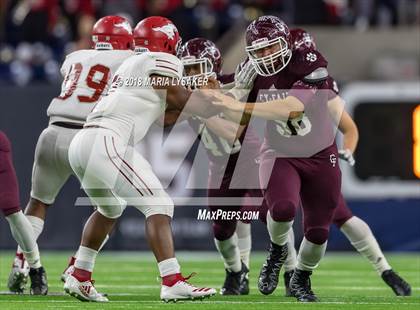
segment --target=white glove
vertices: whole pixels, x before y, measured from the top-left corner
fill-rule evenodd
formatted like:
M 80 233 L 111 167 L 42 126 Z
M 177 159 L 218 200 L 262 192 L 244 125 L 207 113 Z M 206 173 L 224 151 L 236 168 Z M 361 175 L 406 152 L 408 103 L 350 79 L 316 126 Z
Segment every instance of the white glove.
M 338 150 L 339 158 L 346 161 L 347 161 L 350 166 L 354 166 L 355 164 L 355 160 L 352 153 L 349 149 Z
M 254 81 L 257 75 L 257 73 L 254 67 L 250 61 L 243 62 L 238 65 L 235 71 L 235 76 L 234 87 L 228 91 L 235 99 L 240 100 L 248 95 L 253 86 Z
M 254 81 L 257 75 L 257 73 L 254 67 L 251 62 L 251 61 L 248 60 L 241 63 L 236 67 L 235 74 L 235 88 L 240 89 L 251 89 L 253 86 Z

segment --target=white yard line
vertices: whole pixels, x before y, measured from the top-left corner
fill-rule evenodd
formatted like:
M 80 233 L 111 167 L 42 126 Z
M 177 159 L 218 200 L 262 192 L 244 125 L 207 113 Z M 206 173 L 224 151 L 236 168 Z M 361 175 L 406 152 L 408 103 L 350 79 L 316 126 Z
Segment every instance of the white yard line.
M 293 304 L 297 305 L 302 304 L 295 301 L 227 301 L 213 300 L 199 301 L 197 300 L 196 302 L 208 304 Z M 321 301 L 314 304 L 335 304 L 344 305 L 348 304 L 355 305 L 410 305 L 420 305 L 420 301 L 411 303 L 405 302 L 395 302 L 397 303 L 389 302 L 351 302 L 329 301 L 323 302 Z M 13 300 L 12 303 L 68 303 L 68 300 L 25 300 L 19 301 Z M 112 301 L 106 304 L 114 304 L 118 303 L 125 304 L 131 304 L 140 303 L 149 304 L 147 303 L 156 304 L 161 304 L 164 302 L 159 300 L 151 301 L 145 301 L 138 300 L 134 301 Z M 0 303 L 10 303 L 10 301 L 0 300 Z M 185 301 L 185 303 L 193 303 L 196 301 Z

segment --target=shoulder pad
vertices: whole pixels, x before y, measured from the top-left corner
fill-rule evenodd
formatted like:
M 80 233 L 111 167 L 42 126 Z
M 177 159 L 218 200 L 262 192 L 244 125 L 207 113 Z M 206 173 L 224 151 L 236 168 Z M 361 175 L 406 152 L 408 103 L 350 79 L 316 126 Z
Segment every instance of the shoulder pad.
M 297 78 L 302 79 L 308 75 L 309 75 L 314 71 L 319 68 L 326 68 L 328 65 L 328 63 L 321 53 L 319 51 L 310 49 L 305 49 L 301 50 L 298 50 L 293 54 L 292 59 L 289 65 L 291 68 L 291 73 L 297 76 Z
M 328 77 L 328 72 L 327 68 L 323 67 L 321 67 L 316 69 L 308 75 L 304 76 L 303 81 L 307 82 L 308 83 L 316 83 L 327 79 Z

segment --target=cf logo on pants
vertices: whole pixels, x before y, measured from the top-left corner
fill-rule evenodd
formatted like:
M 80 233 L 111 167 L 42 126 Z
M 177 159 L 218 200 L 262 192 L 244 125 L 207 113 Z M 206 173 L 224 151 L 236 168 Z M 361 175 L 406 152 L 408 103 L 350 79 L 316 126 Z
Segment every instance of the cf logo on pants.
M 330 154 L 330 161 L 333 167 L 337 166 L 336 165 L 337 159 L 335 154 Z

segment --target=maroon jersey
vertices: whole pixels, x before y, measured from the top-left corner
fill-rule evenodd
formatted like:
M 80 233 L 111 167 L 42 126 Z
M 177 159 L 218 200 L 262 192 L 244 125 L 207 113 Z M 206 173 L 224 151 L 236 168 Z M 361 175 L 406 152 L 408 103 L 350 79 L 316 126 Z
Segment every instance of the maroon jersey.
M 318 69 L 326 68 L 328 63 L 318 51 L 308 50 L 296 50 L 291 60 L 287 67 L 275 75 L 266 77 L 258 75 L 254 82 L 254 86 L 248 97 L 248 102 L 265 102 L 285 98 L 289 95 L 296 97 L 304 104 L 304 113 L 298 118 L 290 119 L 286 121 L 274 120 L 267 121 L 265 137 L 262 150 L 272 149 L 276 151 L 283 157 L 310 157 L 334 144 L 335 131 L 329 113 L 327 102 L 332 98 L 333 79 L 329 78 L 318 81 L 308 81 L 307 77 Z
M 235 74 L 233 73 L 231 74 L 224 74 L 218 75 L 217 79 L 220 83 L 224 84 L 228 84 L 234 82 L 234 80 Z

